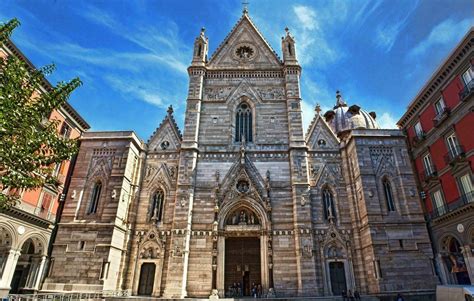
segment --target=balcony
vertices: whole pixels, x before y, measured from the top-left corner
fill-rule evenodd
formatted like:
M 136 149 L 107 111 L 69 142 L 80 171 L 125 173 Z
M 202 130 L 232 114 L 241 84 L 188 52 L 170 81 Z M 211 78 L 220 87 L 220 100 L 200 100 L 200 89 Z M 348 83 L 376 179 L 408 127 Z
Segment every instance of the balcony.
M 437 127 L 444 121 L 449 117 L 450 113 L 450 109 L 447 107 L 445 107 L 442 112 L 438 113 L 433 119 L 433 123 L 434 127 Z
M 453 148 L 452 146 L 449 150 L 448 153 L 444 156 L 445 162 L 446 164 L 453 165 L 465 159 L 465 152 L 463 146 L 459 145 L 457 145 Z
M 438 174 L 436 168 L 432 165 L 428 167 L 430 168 L 425 168 L 424 172 L 420 173 L 420 180 L 425 182 L 426 183 L 427 183 L 438 178 Z
M 426 136 L 425 132 L 423 130 L 422 132 L 417 132 L 415 137 L 414 135 L 412 142 L 413 140 L 413 146 L 415 146 L 419 144 L 424 140 L 425 140 Z
M 471 203 L 474 203 L 474 191 L 471 191 L 470 193 L 464 194 L 459 198 L 455 201 L 433 209 L 433 210 L 430 214 L 429 218 L 433 219 L 437 218 L 452 212 L 462 207 Z
M 461 91 L 459 94 L 460 100 L 463 101 L 467 100 L 468 97 L 473 93 L 474 89 L 474 80 L 471 80 Z

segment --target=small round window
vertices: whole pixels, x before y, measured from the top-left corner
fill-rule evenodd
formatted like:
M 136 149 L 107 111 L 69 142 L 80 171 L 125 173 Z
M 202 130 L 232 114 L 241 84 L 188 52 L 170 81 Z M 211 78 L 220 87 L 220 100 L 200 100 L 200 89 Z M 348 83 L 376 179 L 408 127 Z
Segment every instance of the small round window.
M 169 148 L 170 144 L 168 141 L 163 141 L 160 146 L 162 150 L 165 150 Z
M 323 139 L 319 139 L 317 143 L 318 143 L 319 146 L 326 146 L 326 141 Z
M 239 180 L 237 183 L 236 187 L 239 192 L 244 193 L 248 192 L 249 190 L 249 182 L 245 180 Z

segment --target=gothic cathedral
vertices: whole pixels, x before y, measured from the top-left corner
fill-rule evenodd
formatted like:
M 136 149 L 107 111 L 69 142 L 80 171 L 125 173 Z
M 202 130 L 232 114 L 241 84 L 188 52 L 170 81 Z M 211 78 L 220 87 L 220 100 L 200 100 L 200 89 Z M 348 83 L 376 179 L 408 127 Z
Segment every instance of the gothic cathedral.
M 188 69 L 189 85 L 183 136 L 174 120 L 172 108 L 146 144 L 132 132 L 88 132 L 83 137 L 53 249 L 49 272 L 42 289 L 46 291 L 81 291 L 126 290 L 132 294 L 171 298 L 198 297 L 220 298 L 235 294 L 237 287 L 240 295 L 250 295 L 254 286 L 261 287 L 261 294 L 268 297 L 341 295 L 342 290 L 357 290 L 362 294 L 385 296 L 407 291 L 426 292 L 434 289 L 436 281 L 432 252 L 403 133 L 398 130 L 379 129 L 375 113 L 346 103 L 341 94 L 337 94 L 334 108 L 323 115 L 318 107 L 307 133 L 303 134 L 300 87 L 301 68 L 298 63 L 295 41 L 288 29 L 281 41 L 282 60 L 273 50 L 245 12 L 212 56 L 208 59 L 208 40 L 203 29 L 195 41 L 192 62 Z

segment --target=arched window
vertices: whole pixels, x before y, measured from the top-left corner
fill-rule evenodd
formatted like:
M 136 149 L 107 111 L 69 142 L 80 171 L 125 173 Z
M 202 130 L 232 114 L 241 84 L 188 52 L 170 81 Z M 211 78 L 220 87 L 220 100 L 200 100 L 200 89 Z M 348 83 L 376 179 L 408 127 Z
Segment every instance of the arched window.
M 395 211 L 395 209 L 392 191 L 391 185 L 387 178 L 384 178 L 382 182 L 384 191 L 385 199 L 386 199 L 387 207 L 388 211 Z
M 335 207 L 333 195 L 331 191 L 328 187 L 324 187 L 322 191 L 322 195 L 324 212 L 324 218 L 328 221 L 330 217 L 335 219 L 336 217 Z
M 159 191 L 155 192 L 152 198 L 151 203 L 151 209 L 149 213 L 149 219 L 155 222 L 160 222 L 162 219 L 163 210 L 164 196 L 164 192 L 161 190 L 157 190 Z
M 250 106 L 244 102 L 237 107 L 236 115 L 235 136 L 235 142 L 241 142 L 244 137 L 246 142 L 253 142 L 252 131 L 252 114 Z
M 99 203 L 102 186 L 102 184 L 99 180 L 98 182 L 96 182 L 93 188 L 90 201 L 89 207 L 87 213 L 89 214 L 93 214 L 97 212 L 98 205 Z

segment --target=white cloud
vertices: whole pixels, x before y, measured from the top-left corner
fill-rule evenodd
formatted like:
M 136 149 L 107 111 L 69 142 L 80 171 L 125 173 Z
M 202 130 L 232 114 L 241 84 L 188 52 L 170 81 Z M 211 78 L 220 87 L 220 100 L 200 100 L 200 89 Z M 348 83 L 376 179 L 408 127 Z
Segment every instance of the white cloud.
M 103 78 L 116 90 L 120 92 L 126 96 L 132 96 L 142 100 L 153 105 L 165 108 L 167 107 L 167 105 L 160 96 L 161 92 L 148 81 L 134 80 L 129 79 L 125 81 L 121 77 L 109 75 Z
M 397 129 L 396 122 L 397 121 L 390 112 L 383 112 L 381 116 L 376 119 L 378 124 L 379 124 L 380 128 L 385 129 Z
M 395 13 L 391 13 L 387 12 L 386 17 L 387 21 L 381 24 L 376 28 L 375 39 L 374 41 L 376 46 L 386 52 L 390 51 L 395 43 L 399 35 L 403 30 L 407 24 L 409 18 L 418 6 L 419 1 L 413 1 L 408 3 L 412 5 L 406 11 L 402 11 L 405 15 L 399 15 L 399 10 Z
M 435 47 L 443 45 L 455 45 L 468 30 L 474 22 L 474 18 L 469 18 L 457 22 L 452 19 L 445 20 L 437 25 L 433 28 L 428 36 L 417 44 L 408 54 L 409 58 L 416 58 L 422 56 Z
M 303 29 L 312 30 L 318 27 L 317 20 L 316 22 L 315 16 L 316 18 L 316 13 L 310 8 L 306 6 L 298 5 L 293 7 L 293 10 L 300 22 L 301 22 Z

